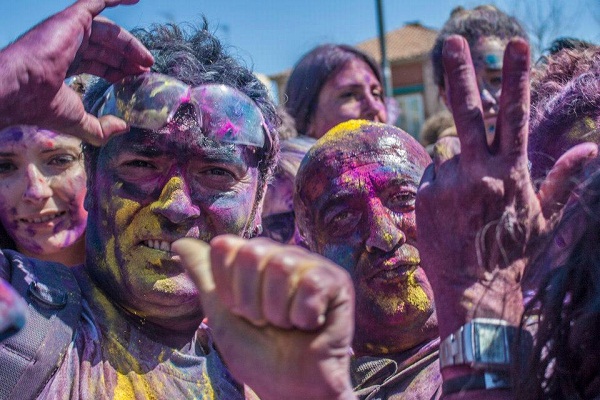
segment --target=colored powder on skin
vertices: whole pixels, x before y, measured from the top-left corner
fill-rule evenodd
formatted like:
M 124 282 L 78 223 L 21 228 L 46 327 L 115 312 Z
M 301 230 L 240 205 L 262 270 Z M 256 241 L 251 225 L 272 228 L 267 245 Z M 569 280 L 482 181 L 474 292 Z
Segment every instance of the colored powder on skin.
M 325 136 L 320 139 L 316 146 L 326 146 L 329 142 L 334 141 L 340 140 L 345 136 L 351 131 L 357 131 L 363 126 L 368 124 L 372 124 L 372 121 L 364 120 L 351 120 L 341 123 L 329 130 Z
M 414 275 L 413 271 L 408 277 L 403 287 L 399 287 L 399 295 L 382 297 L 375 294 L 374 299 L 380 308 L 390 315 L 400 312 L 405 312 L 405 305 L 410 305 L 420 311 L 424 312 L 428 310 L 430 306 L 430 302 L 427 295 L 421 286 L 417 282 Z

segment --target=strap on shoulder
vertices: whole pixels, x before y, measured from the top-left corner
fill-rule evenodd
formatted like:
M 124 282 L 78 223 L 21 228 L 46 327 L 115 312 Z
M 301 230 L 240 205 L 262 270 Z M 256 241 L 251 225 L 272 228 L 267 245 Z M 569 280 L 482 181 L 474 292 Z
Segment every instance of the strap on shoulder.
M 11 284 L 28 304 L 28 308 L 25 325 L 20 331 L 0 343 L 0 399 L 35 399 L 43 389 L 59 367 L 72 340 L 81 314 L 81 293 L 75 277 L 67 267 L 58 263 L 51 263 L 27 258 L 19 253 L 4 249 L 0 254 L 11 267 Z

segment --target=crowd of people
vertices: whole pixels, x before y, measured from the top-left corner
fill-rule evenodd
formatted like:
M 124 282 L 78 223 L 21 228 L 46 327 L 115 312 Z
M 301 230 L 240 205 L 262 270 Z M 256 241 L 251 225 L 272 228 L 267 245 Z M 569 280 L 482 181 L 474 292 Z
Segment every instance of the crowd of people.
M 161 23 L 129 32 L 99 15 L 106 7 L 132 5 L 138 0 L 80 0 L 39 24 L 0 52 L 0 399 L 190 399 L 590 399 L 600 397 L 600 352 L 594 336 L 600 331 L 600 158 L 600 45 L 571 39 L 557 40 L 542 59 L 532 66 L 526 32 L 518 21 L 492 5 L 455 9 L 440 32 L 431 55 L 440 96 L 449 110 L 429 122 L 426 146 L 387 121 L 391 114 L 379 67 L 370 56 L 347 44 L 318 45 L 298 61 L 289 77 L 284 104 L 276 107 L 263 83 L 224 48 L 204 21 L 196 28 Z

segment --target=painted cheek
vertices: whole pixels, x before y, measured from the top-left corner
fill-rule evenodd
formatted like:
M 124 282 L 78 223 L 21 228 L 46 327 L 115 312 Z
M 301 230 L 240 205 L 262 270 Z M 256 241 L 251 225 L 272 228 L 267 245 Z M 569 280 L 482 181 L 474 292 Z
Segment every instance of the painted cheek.
M 322 255 L 342 267 L 354 277 L 355 268 L 358 261 L 358 254 L 356 254 L 356 246 L 349 243 L 335 246 L 326 244 L 326 238 L 320 238 L 317 244 L 318 248 L 322 248 Z

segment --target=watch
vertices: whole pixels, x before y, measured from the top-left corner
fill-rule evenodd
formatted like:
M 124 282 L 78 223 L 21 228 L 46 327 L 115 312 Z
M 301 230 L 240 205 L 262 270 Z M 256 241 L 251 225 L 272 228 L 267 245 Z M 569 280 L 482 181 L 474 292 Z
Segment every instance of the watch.
M 511 347 L 520 329 L 508 324 L 506 320 L 486 318 L 477 318 L 470 321 L 440 342 L 440 365 L 442 369 L 449 366 L 462 365 L 468 365 L 475 370 L 496 371 L 508 371 L 511 363 Z

